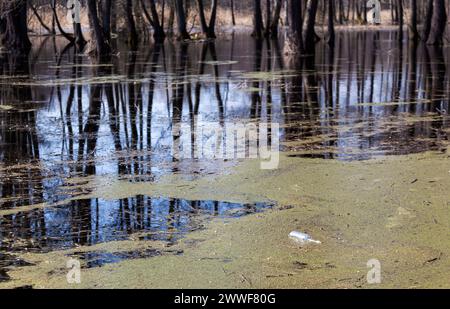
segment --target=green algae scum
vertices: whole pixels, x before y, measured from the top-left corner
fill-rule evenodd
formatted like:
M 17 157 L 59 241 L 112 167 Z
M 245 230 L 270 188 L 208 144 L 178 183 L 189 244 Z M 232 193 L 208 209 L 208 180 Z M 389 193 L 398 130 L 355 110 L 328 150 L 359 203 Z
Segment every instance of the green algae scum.
M 278 289 L 345 288 L 450 288 L 450 189 L 449 47 L 399 44 L 396 30 L 360 30 L 336 32 L 334 49 L 322 41 L 317 44 L 315 56 L 302 57 L 300 64 L 285 55 L 282 40 L 254 40 L 245 32 L 222 33 L 216 41 L 194 40 L 188 43 L 169 40 L 162 45 L 142 44 L 134 50 L 118 39 L 115 53 L 108 64 L 97 63 L 60 37 L 53 40 L 34 36 L 29 57 L 18 59 L 8 52 L 0 54 L 0 288 L 130 288 L 222 288 Z M 233 148 L 240 136 L 247 140 Z M 291 232 L 300 237 L 300 242 L 289 237 Z M 274 166 L 263 165 L 271 160 Z

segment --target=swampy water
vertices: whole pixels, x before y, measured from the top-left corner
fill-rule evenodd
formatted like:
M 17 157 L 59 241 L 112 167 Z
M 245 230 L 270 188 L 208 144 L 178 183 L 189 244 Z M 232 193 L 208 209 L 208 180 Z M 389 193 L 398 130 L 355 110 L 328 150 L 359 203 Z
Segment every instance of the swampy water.
M 449 116 L 448 47 L 413 46 L 398 43 L 395 33 L 387 31 L 354 31 L 339 33 L 334 50 L 319 42 L 315 54 L 294 65 L 283 54 L 283 43 L 274 41 L 254 41 L 247 33 L 222 35 L 216 42 L 196 42 L 187 44 L 168 42 L 161 46 L 144 43 L 136 50 L 131 50 L 123 43 L 115 42 L 116 51 L 110 63 L 97 65 L 87 55 L 78 54 L 61 39 L 35 38 L 32 52 L 27 59 L 4 53 L 0 57 L 0 279 L 8 277 L 3 268 L 22 266 L 27 264 L 10 254 L 24 252 L 45 252 L 126 239 L 137 234 L 139 239 L 172 242 L 185 233 L 201 228 L 203 220 L 213 217 L 237 217 L 273 206 L 261 200 L 251 204 L 238 204 L 225 201 L 194 201 L 161 197 L 135 196 L 119 200 L 82 198 L 91 193 L 89 186 L 80 186 L 94 177 L 105 176 L 137 183 L 154 183 L 166 175 L 180 175 L 188 179 L 210 174 L 221 174 L 224 163 L 239 164 L 239 159 L 208 156 L 212 149 L 198 148 L 209 138 L 217 144 L 225 143 L 226 135 L 215 136 L 213 130 L 207 134 L 194 134 L 200 126 L 222 128 L 237 123 L 279 125 L 280 150 L 288 153 L 290 157 L 333 159 L 348 161 L 431 151 L 446 151 L 450 129 Z M 86 267 L 99 266 L 129 258 L 143 258 L 158 255 L 155 251 L 133 253 L 94 253 L 81 257 L 90 261 Z M 275 135 L 269 128 L 269 140 Z

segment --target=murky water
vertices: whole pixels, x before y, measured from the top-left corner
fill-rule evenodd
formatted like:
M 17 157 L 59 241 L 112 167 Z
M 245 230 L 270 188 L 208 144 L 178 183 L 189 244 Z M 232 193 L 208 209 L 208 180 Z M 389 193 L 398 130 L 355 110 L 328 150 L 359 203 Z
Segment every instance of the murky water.
M 209 216 L 226 218 L 237 217 L 260 211 L 271 206 L 266 203 L 258 203 L 246 205 L 215 201 L 195 201 L 161 198 L 152 198 L 144 196 L 139 196 L 131 198 L 113 201 L 97 199 L 76 200 L 57 207 L 18 213 L 0 218 L 0 230 L 2 234 L 1 249 L 10 252 L 20 252 L 26 250 L 30 252 L 46 252 L 54 250 L 96 244 L 116 240 L 125 240 L 131 235 L 142 240 L 158 240 L 170 242 L 174 241 L 187 232 L 202 228 L 201 217 Z
M 267 203 L 241 204 L 213 201 L 196 201 L 138 196 L 132 198 L 110 201 L 98 199 L 88 199 L 72 201 L 57 207 L 26 211 L 0 217 L 0 269 L 3 273 L 3 277 L 7 278 L 6 269 L 13 267 L 28 266 L 26 262 L 16 258 L 10 254 L 27 252 L 42 253 L 85 246 L 90 246 L 101 243 L 133 239 L 141 241 L 163 241 L 169 246 L 185 234 L 203 228 L 204 221 L 211 217 L 234 218 L 258 212 L 273 206 Z M 126 252 L 83 252 L 72 255 L 86 262 L 85 267 L 97 267 L 111 263 L 115 263 L 124 259 L 134 259 L 162 255 L 161 251 L 154 249 Z M 164 250 L 165 255 L 171 250 Z
M 27 62 L 7 54 L 0 55 L 0 210 L 9 210 L 45 202 L 50 204 L 88 193 L 76 187 L 71 191 L 71 180 L 96 175 L 107 175 L 136 182 L 152 182 L 167 174 L 179 174 L 190 177 L 221 172 L 214 159 L 200 159 L 195 156 L 201 138 L 193 134 L 201 121 L 224 128 L 230 123 L 280 123 L 281 150 L 290 152 L 290 156 L 347 160 L 362 160 L 380 156 L 406 154 L 431 150 L 446 151 L 450 130 L 448 113 L 450 95 L 448 65 L 449 47 L 441 48 L 398 44 L 395 32 L 356 32 L 339 33 L 335 50 L 319 43 L 315 57 L 307 57 L 295 68 L 283 56 L 281 44 L 271 41 L 255 42 L 246 34 L 224 36 L 215 43 L 201 42 L 186 45 L 168 42 L 163 46 L 142 45 L 138 51 L 130 51 L 120 43 L 110 65 L 92 65 L 88 56 L 75 54 L 73 49 L 64 47 L 64 40 L 36 39 L 33 50 Z M 254 212 L 265 205 L 239 205 L 222 202 L 183 201 L 168 199 L 155 199 L 141 196 L 119 201 L 81 200 L 42 210 L 26 211 L 0 216 L 0 247 L 2 252 L 20 252 L 26 250 L 42 252 L 127 238 L 130 234 L 141 233 L 145 239 L 170 239 L 200 226 L 193 215 L 200 210 L 215 215 L 226 215 L 229 210 Z M 121 260 L 120 254 L 98 258 L 86 257 L 93 265 Z M 189 155 L 180 158 L 175 155 L 180 149 Z M 134 256 L 147 256 L 158 253 L 141 253 Z

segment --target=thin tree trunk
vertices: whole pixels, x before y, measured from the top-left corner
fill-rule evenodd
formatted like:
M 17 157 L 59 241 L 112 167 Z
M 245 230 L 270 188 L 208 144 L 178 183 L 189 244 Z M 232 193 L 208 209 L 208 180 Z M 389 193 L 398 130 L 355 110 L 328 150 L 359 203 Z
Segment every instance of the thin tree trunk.
M 144 0 L 141 0 L 141 5 L 145 15 L 149 22 L 153 28 L 154 32 L 153 35 L 155 42 L 159 42 L 160 43 L 164 41 L 166 36 L 164 30 L 162 22 L 160 22 L 160 20 L 156 7 L 155 1 L 153 0 L 149 0 L 150 4 L 150 14 L 147 10 L 145 5 Z
M 334 46 L 335 42 L 335 38 L 334 19 L 334 1 L 329 1 L 328 4 L 328 33 L 327 42 L 330 46 Z
M 197 0 L 198 7 L 200 19 L 200 22 L 203 34 L 208 38 L 212 39 L 216 38 L 215 31 L 216 16 L 217 14 L 218 0 L 212 0 L 211 3 L 211 14 L 209 22 L 209 24 L 206 19 L 204 7 L 203 0 Z
M 198 7 L 200 20 L 200 23 L 202 31 L 205 35 L 208 33 L 209 29 L 209 27 L 206 20 L 206 16 L 205 16 L 203 0 L 197 0 Z
M 178 38 L 181 40 L 188 40 L 190 39 L 190 35 L 187 31 L 186 18 L 185 11 L 183 3 L 183 0 L 174 0 L 175 2 L 175 12 L 177 17 L 178 31 Z
M 428 41 L 429 35 L 430 37 L 432 21 L 434 8 L 434 0 L 427 0 L 426 13 L 424 23 L 422 38 L 423 41 Z
M 315 47 L 316 41 L 315 25 L 318 6 L 318 0 L 308 0 L 307 4 L 305 20 L 305 30 L 303 35 L 304 39 L 304 47 L 307 52 L 313 52 Z
M 430 35 L 427 44 L 432 45 L 442 45 L 443 41 L 443 38 L 447 22 L 447 16 L 445 4 L 445 0 L 434 0 L 434 10 L 432 22 Z
M 253 21 L 254 27 L 253 31 L 252 36 L 258 39 L 260 39 L 264 36 L 262 36 L 263 30 L 263 26 L 262 13 L 261 4 L 260 0 L 254 0 L 254 8 Z
M 217 16 L 218 4 L 218 0 L 212 0 L 211 5 L 211 14 L 209 28 L 209 38 L 216 38 L 215 29 Z
M 271 28 L 270 28 L 272 16 L 271 5 L 271 0 L 266 0 L 266 17 L 265 26 L 266 24 L 265 30 L 265 34 L 264 32 L 265 37 L 269 37 L 270 36 L 270 32 Z
M 404 16 L 403 4 L 403 0 L 397 0 L 398 21 L 399 30 L 398 28 L 399 34 L 398 39 L 399 41 L 403 41 L 403 35 L 404 21 L 403 14 Z
M 30 3 L 30 7 L 34 14 L 38 20 L 39 22 L 45 30 L 47 30 L 49 34 L 53 34 L 51 29 L 45 23 L 42 19 L 41 17 L 34 6 L 31 4 Z
M 102 14 L 103 16 L 102 21 L 102 25 L 105 37 L 109 42 L 111 38 L 111 20 L 112 4 L 112 0 L 103 0 L 102 3 Z
M 101 26 L 99 21 L 97 9 L 96 0 L 87 0 L 88 6 L 90 24 L 92 25 L 93 33 L 93 39 L 95 43 L 96 47 L 96 52 L 99 57 L 102 58 L 108 55 L 111 51 L 110 45 L 109 45 L 104 36 L 104 32 Z
M 5 39 L 4 38 L 6 31 L 6 22 L 5 18 L 3 18 L 0 14 L 0 44 L 3 44 Z
M 234 0 L 230 0 L 231 15 L 232 19 L 232 25 L 235 26 L 236 26 L 235 10 Z
M 283 0 L 276 0 L 275 8 L 274 10 L 274 14 L 271 25 L 270 26 L 271 37 L 274 39 L 278 37 L 278 32 L 279 24 L 281 16 L 281 12 L 283 4 Z
M 417 16 L 417 0 L 410 0 L 410 8 L 409 27 L 409 39 L 412 41 L 416 41 L 419 37 L 417 27 L 417 21 L 418 23 Z
M 71 42 L 74 42 L 74 36 L 65 32 L 61 25 L 57 14 L 56 5 L 56 0 L 53 0 L 52 3 L 51 7 L 52 5 L 53 16 L 57 27 L 61 34 L 62 35 L 68 40 Z
M 167 32 L 169 36 L 171 36 L 173 35 L 173 31 L 175 19 L 175 4 L 172 2 L 175 0 L 170 0 L 171 2 L 172 3 L 168 6 L 170 7 L 169 14 L 168 27 Z
M 138 43 L 138 35 L 136 27 L 136 25 L 133 13 L 133 5 L 132 0 L 126 0 L 125 5 L 125 9 L 126 21 L 129 32 L 130 37 L 129 40 L 130 44 L 134 47 L 136 47 Z

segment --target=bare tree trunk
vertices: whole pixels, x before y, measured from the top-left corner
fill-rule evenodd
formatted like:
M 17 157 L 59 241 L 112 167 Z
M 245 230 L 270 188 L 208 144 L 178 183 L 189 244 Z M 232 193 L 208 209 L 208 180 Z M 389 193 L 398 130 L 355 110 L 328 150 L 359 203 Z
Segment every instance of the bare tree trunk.
M 344 9 L 344 5 L 343 0 L 339 0 L 338 5 L 339 3 L 339 24 L 344 24 L 345 14 Z M 332 3 L 333 8 L 334 7 L 334 3 Z M 328 1 L 331 2 L 335 2 L 333 1 Z
M 272 17 L 271 4 L 271 0 L 266 0 L 266 14 L 265 19 L 266 17 L 265 25 L 266 25 L 264 33 L 265 37 L 269 37 L 270 36 L 270 32 L 271 28 L 270 28 Z
M 170 0 L 171 2 L 169 6 L 170 8 L 169 13 L 169 17 L 167 29 L 167 32 L 169 36 L 173 36 L 173 31 L 175 19 L 175 4 L 172 2 L 175 0 Z
M 305 30 L 303 34 L 304 40 L 304 45 L 305 51 L 309 52 L 313 52 L 315 47 L 316 41 L 315 25 L 318 6 L 318 0 L 308 0 L 307 4 L 305 20 Z
M 110 46 L 104 36 L 104 32 L 101 26 L 99 21 L 97 9 L 96 0 L 87 0 L 88 7 L 90 23 L 93 29 L 93 41 L 95 42 L 97 55 L 101 58 L 108 55 L 111 51 Z
M 260 39 L 264 36 L 262 35 L 263 31 L 263 24 L 262 13 L 261 4 L 260 0 L 254 0 L 254 10 L 253 21 L 254 27 L 253 31 L 252 36 L 258 39 Z
M 205 16 L 203 0 L 197 0 L 198 9 L 199 11 L 200 23 L 202 31 L 205 35 L 208 33 L 209 29 L 209 27 L 206 20 L 206 16 Z
M 110 32 L 116 34 L 117 32 L 117 3 L 116 1 L 112 1 L 111 4 L 111 19 Z
M 212 39 L 216 38 L 215 32 L 215 28 L 216 18 L 217 14 L 218 0 L 212 0 L 211 3 L 211 14 L 210 18 L 209 23 L 207 22 L 205 14 L 203 0 L 197 0 L 198 8 L 199 10 L 200 22 L 203 34 L 208 38 Z
M 212 0 L 211 5 L 211 12 L 209 28 L 209 36 L 210 38 L 214 38 L 216 37 L 215 33 L 215 29 L 217 16 L 218 4 L 218 0 Z
M 417 21 L 418 23 L 417 16 L 417 0 L 410 0 L 410 8 L 409 27 L 409 39 L 412 41 L 416 41 L 419 37 L 418 31 L 417 28 Z
M 334 46 L 335 42 L 335 38 L 334 19 L 334 1 L 328 1 L 328 33 L 327 42 L 330 46 Z
M 288 0 L 284 0 L 285 4 L 285 18 L 284 22 L 286 27 L 290 26 L 289 25 L 289 15 L 288 8 L 289 2 Z
M 160 43 L 164 41 L 166 36 L 164 31 L 163 22 L 163 18 L 161 22 L 156 8 L 155 0 L 149 0 L 150 4 L 150 13 L 148 13 L 148 12 L 145 5 L 144 0 L 139 0 L 141 1 L 141 5 L 145 15 L 147 18 L 152 27 L 154 32 L 153 35 L 155 42 L 156 42 Z
M 232 23 L 233 26 L 236 26 L 235 11 L 235 9 L 234 0 L 230 0 L 230 7 L 231 11 Z
M 185 11 L 183 3 L 183 0 L 174 0 L 175 2 L 175 12 L 177 17 L 178 31 L 178 38 L 181 40 L 188 40 L 190 39 L 190 35 L 187 31 L 186 18 Z
M 125 4 L 125 8 L 126 21 L 130 36 L 129 39 L 130 44 L 134 47 L 136 47 L 138 43 L 138 35 L 136 27 L 136 25 L 133 13 L 133 4 L 132 0 L 126 0 Z
M 404 21 L 403 14 L 404 16 L 403 4 L 403 0 L 397 0 L 398 21 L 399 31 L 398 36 L 399 34 L 398 39 L 399 41 L 403 41 L 403 35 Z
M 422 39 L 424 42 L 428 41 L 431 31 L 431 27 L 433 15 L 434 7 L 434 0 L 427 0 L 426 13 L 425 17 L 423 30 Z
M 39 22 L 45 30 L 47 30 L 49 34 L 53 34 L 51 29 L 45 23 L 42 19 L 37 10 L 31 3 L 30 6 L 30 7 L 34 14 L 38 20 Z
M 447 15 L 446 11 L 445 0 L 434 0 L 434 10 L 432 23 L 430 35 L 427 44 L 432 45 L 442 45 L 443 41 L 443 37 L 445 30 L 447 22 Z
M 302 17 L 303 15 L 300 1 L 296 0 L 287 0 L 287 11 L 288 15 L 289 25 L 288 29 L 286 33 L 286 37 L 284 49 L 284 53 L 287 55 L 300 55 L 303 51 L 303 47 L 302 30 L 303 22 Z
M 102 3 L 102 14 L 103 16 L 102 21 L 102 25 L 105 37 L 109 42 L 111 39 L 111 20 L 112 4 L 112 0 L 103 0 Z
M 278 32 L 279 24 L 281 16 L 281 12 L 283 4 L 283 0 L 276 0 L 274 14 L 271 25 L 270 26 L 271 37 L 274 39 L 278 37 Z
M 27 17 L 27 1 L 17 0 L 15 1 L 11 1 L 7 4 L 3 4 L 7 6 L 7 13 L 5 19 L 4 17 L 5 29 L 4 34 L 2 40 L 3 45 L 9 49 L 14 50 L 21 52 L 26 53 L 31 49 L 31 43 L 28 36 Z
M 71 34 L 66 33 L 62 27 L 57 14 L 56 4 L 56 0 L 52 0 L 52 4 L 51 5 L 53 13 L 53 20 L 54 20 L 59 31 L 66 39 L 73 43 L 75 40 L 74 36 Z
M 6 21 L 0 14 L 0 45 L 3 44 L 4 40 L 4 38 L 6 31 Z
M 87 43 L 87 42 L 84 37 L 83 34 L 80 21 L 78 20 L 76 20 L 76 16 L 72 16 L 73 21 L 74 41 L 77 47 L 80 51 L 84 48 Z M 73 7 L 72 10 L 76 10 L 81 9 L 78 7 Z M 55 15 L 56 17 L 56 12 Z M 77 14 L 76 12 L 75 15 Z

